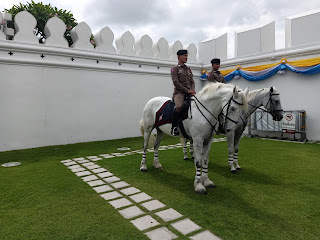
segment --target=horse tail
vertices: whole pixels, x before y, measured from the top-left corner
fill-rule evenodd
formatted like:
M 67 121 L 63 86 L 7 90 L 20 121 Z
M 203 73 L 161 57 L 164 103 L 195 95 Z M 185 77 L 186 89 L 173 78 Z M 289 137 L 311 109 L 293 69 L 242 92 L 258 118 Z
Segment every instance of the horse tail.
M 150 137 L 148 143 L 148 148 L 153 148 L 156 137 L 154 134 L 150 134 Z M 144 123 L 143 119 L 141 119 L 139 125 L 141 134 L 142 134 L 143 137 L 144 135 L 144 126 L 143 128 Z

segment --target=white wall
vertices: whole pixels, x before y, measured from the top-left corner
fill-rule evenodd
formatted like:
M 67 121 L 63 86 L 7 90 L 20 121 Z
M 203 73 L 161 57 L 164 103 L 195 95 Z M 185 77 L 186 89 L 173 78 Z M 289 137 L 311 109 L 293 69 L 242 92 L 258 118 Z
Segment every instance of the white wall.
M 89 39 L 91 32 L 90 27 L 84 23 L 80 23 L 72 32 L 74 44 L 70 49 L 63 38 L 64 26 L 59 18 L 51 18 L 45 30 L 52 41 L 40 45 L 29 32 L 33 29 L 34 19 L 24 11 L 16 24 L 20 30 L 17 39 L 12 41 L 0 37 L 0 151 L 63 144 L 139 136 L 138 124 L 141 117 L 143 108 L 148 100 L 156 96 L 172 96 L 173 86 L 169 70 L 177 63 L 171 59 L 175 51 L 172 43 L 169 53 L 169 43 L 164 37 L 154 43 L 147 35 L 136 41 L 131 33 L 127 32 L 117 39 L 117 49 L 113 46 L 114 35 L 108 27 L 103 28 L 96 36 L 97 40 L 97 48 L 93 49 Z M 231 69 L 239 65 L 246 67 L 278 62 L 285 57 L 289 61 L 320 57 L 320 44 L 307 47 L 299 47 L 269 52 L 274 45 L 274 22 L 264 33 L 271 32 L 269 41 L 260 42 L 261 52 L 227 60 L 227 34 L 217 39 L 203 43 L 202 51 L 199 51 L 199 64 L 196 57 L 198 49 L 192 43 L 184 47 L 190 50 L 191 63 L 187 64 L 192 68 L 197 91 L 201 90 L 202 84 L 199 79 L 202 68 L 211 69 L 210 64 L 203 65 L 215 56 L 221 51 L 222 69 Z M 276 75 L 264 81 L 250 82 L 242 78 L 230 82 L 243 88 L 248 87 L 252 89 L 274 86 L 280 91 L 284 110 L 307 110 L 307 138 L 311 140 L 320 140 L 320 113 L 317 104 L 320 99 L 318 92 L 320 88 L 320 74 L 309 76 L 299 75 L 288 71 L 283 75 Z M 181 47 L 181 43 L 177 40 L 175 43 Z M 294 28 L 294 21 L 289 26 Z M 222 49 L 215 49 L 219 45 Z M 210 54 L 207 47 L 212 50 Z M 7 27 L 6 32 L 11 32 Z
M 1 140 L 0 147 L 1 151 L 35 147 L 120 138 L 138 136 L 140 135 L 138 124 L 141 118 L 143 109 L 147 101 L 156 96 L 172 96 L 173 86 L 170 74 L 170 67 L 166 67 L 165 74 L 156 71 L 152 74 L 98 70 L 41 66 L 21 65 L 0 63 L 1 76 L 0 83 L 0 107 L 2 116 L 0 123 Z

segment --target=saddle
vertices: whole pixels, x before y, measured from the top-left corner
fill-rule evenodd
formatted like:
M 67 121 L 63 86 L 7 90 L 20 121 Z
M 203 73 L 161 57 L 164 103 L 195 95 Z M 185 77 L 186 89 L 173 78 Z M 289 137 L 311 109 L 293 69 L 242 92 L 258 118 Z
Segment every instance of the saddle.
M 165 124 L 172 124 L 173 117 L 173 113 L 175 105 L 173 100 L 167 100 L 156 113 L 155 126 L 158 127 Z M 191 103 L 191 99 L 190 96 L 187 96 L 184 101 L 180 115 L 178 126 L 181 132 L 185 138 L 190 139 L 190 138 L 186 133 L 182 123 L 182 121 L 188 118 L 188 111 L 190 107 Z

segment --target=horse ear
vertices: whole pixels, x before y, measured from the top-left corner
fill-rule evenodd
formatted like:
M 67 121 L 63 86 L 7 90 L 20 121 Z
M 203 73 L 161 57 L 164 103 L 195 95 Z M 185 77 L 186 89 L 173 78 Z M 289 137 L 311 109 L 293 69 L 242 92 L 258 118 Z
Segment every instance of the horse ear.
M 271 87 L 270 90 L 271 94 L 274 90 L 273 87 Z
M 248 86 L 244 91 L 245 96 L 247 96 L 249 91 L 249 90 Z
M 233 93 L 234 96 L 237 97 L 239 96 L 238 90 L 236 86 L 234 86 Z

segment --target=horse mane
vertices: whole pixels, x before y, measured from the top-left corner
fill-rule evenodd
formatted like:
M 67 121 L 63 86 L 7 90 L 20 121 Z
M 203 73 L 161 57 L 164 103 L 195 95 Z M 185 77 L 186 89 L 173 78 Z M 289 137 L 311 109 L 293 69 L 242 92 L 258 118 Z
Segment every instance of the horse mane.
M 214 97 L 216 91 L 222 87 L 226 87 L 232 89 L 234 88 L 234 86 L 230 84 L 221 83 L 217 82 L 213 83 L 209 83 L 198 92 L 196 96 L 203 99 L 204 100 L 210 99 Z
M 254 99 L 259 92 L 267 91 L 271 91 L 270 90 L 269 88 L 261 88 L 263 89 L 259 89 L 253 90 L 248 92 L 247 99 L 248 102 Z

